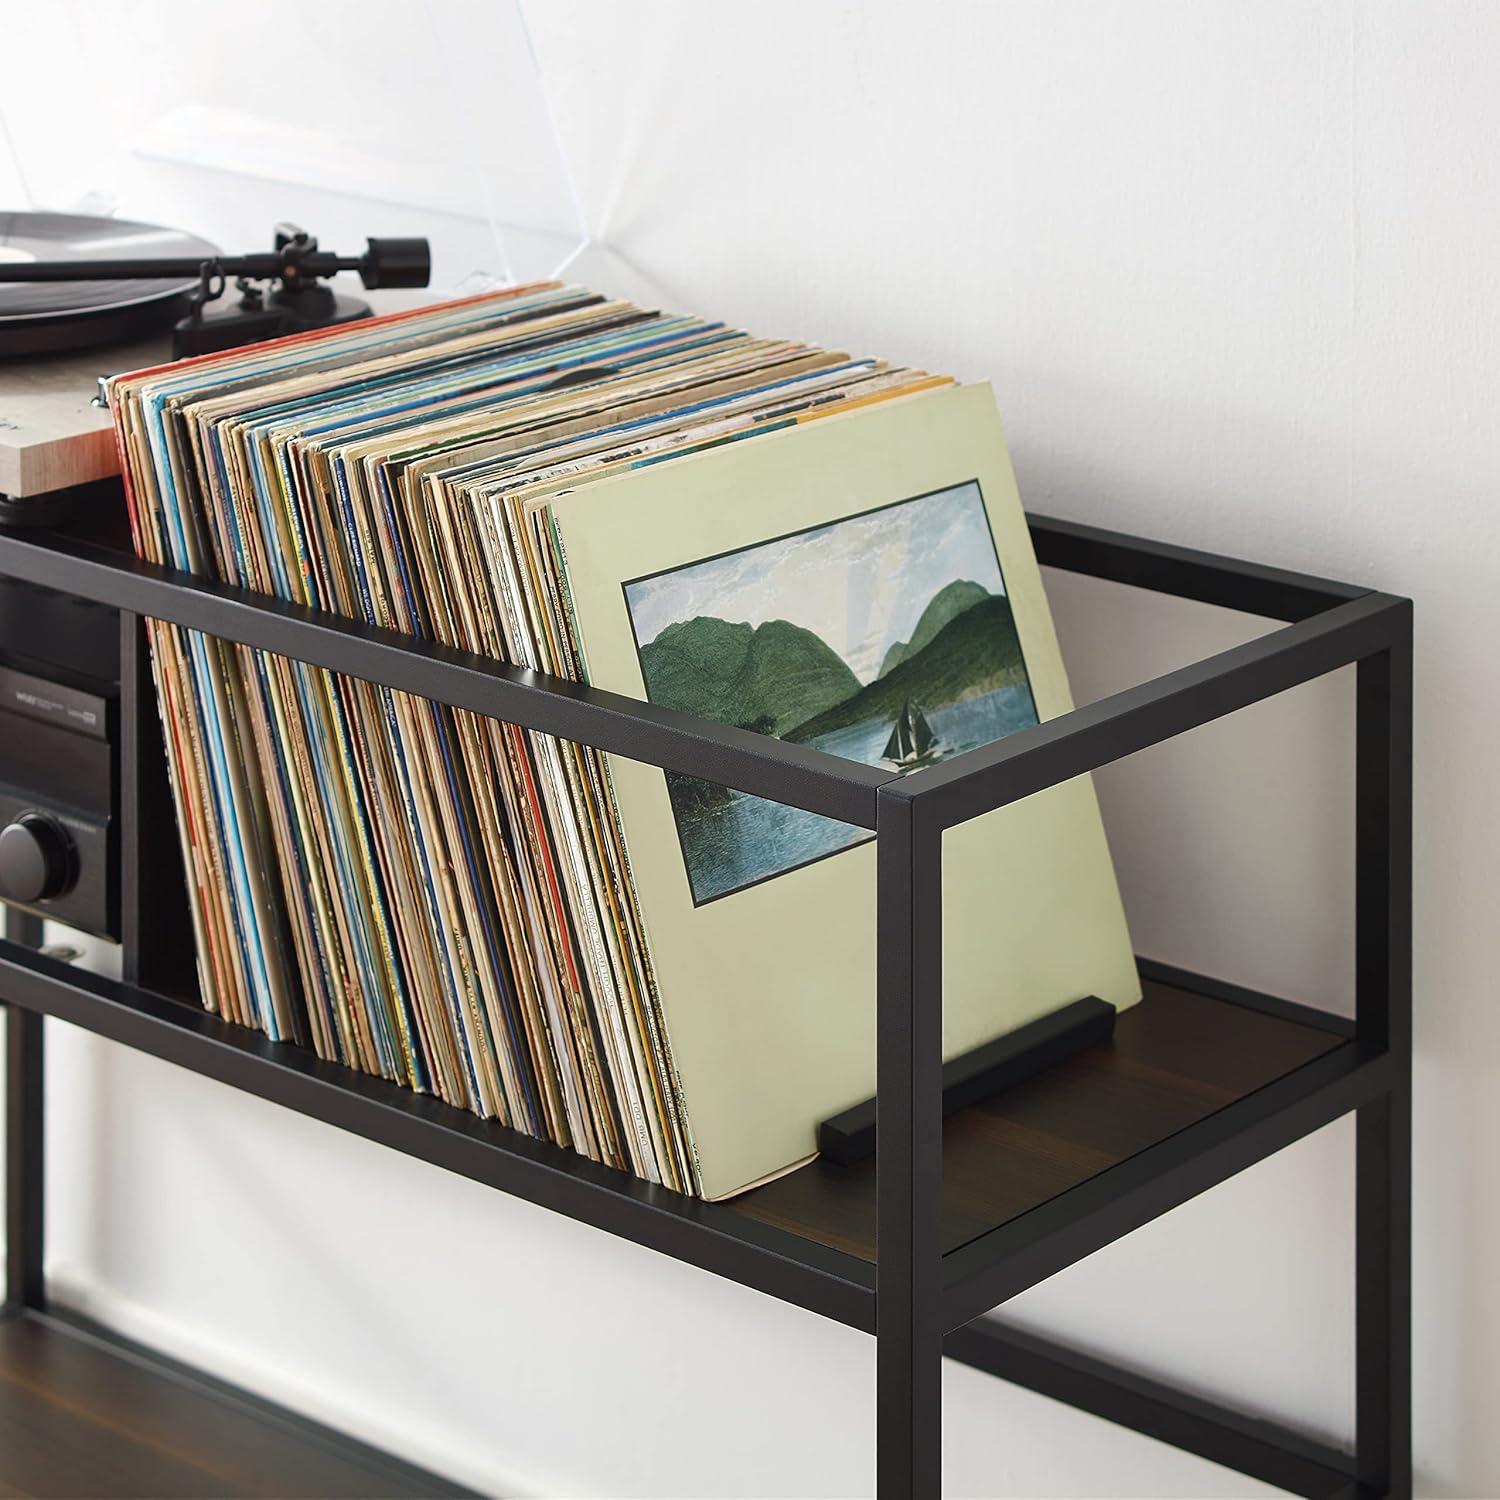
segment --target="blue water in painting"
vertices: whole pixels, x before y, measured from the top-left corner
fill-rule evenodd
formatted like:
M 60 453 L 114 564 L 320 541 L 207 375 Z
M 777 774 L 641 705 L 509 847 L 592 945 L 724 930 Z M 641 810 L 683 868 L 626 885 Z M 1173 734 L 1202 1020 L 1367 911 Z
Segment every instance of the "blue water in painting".
M 739 792 L 732 792 L 728 800 L 711 808 L 678 816 L 678 828 L 695 902 L 699 904 L 860 843 L 872 837 L 868 830 Z M 1030 688 L 1022 682 L 926 715 L 938 742 L 936 759 L 943 759 L 993 742 L 1037 722 Z M 893 726 L 883 719 L 849 726 L 807 742 L 832 754 L 874 766 L 888 766 L 880 757 Z

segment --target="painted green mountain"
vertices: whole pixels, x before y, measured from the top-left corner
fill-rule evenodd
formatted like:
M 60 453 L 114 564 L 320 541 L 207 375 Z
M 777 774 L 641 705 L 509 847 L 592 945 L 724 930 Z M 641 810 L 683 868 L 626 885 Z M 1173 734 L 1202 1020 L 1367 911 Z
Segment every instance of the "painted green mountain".
M 878 675 L 883 676 L 927 645 L 947 623 L 972 606 L 989 597 L 989 591 L 975 581 L 955 580 L 938 591 L 925 607 L 909 642 L 895 642 L 888 649 Z
M 929 712 L 1025 680 L 1025 669 L 1009 600 L 1002 595 L 988 595 L 947 622 L 927 644 L 855 694 L 781 735 L 783 739 L 801 741 L 871 719 L 893 721 L 907 699 Z
M 777 736 L 858 693 L 861 685 L 852 670 L 817 634 L 784 620 L 770 620 L 757 627 L 701 616 L 669 626 L 639 652 L 649 700 L 674 709 Z

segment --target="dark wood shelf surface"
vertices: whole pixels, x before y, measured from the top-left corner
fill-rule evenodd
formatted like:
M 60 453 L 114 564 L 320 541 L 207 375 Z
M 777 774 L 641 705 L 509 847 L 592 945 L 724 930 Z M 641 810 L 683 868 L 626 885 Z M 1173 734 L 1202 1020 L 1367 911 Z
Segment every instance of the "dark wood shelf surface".
M 116 1500 L 166 1500 L 185 1497 L 272 1497 L 278 1500 L 373 1500 L 377 1497 L 458 1496 L 469 1492 L 274 1405 L 73 1320 L 28 1312 L 0 1317 L 0 1496 L 72 1500 L 76 1497 Z
M 1112 1043 L 1094 1047 L 989 1101 L 951 1115 L 944 1131 L 944 1252 L 959 1248 L 1342 1045 L 1344 1038 L 1328 1030 L 1148 978 L 1143 1001 L 1120 1014 Z M 875 1259 L 875 1164 L 872 1160 L 845 1167 L 820 1159 L 726 1205 L 743 1215 L 872 1263 Z

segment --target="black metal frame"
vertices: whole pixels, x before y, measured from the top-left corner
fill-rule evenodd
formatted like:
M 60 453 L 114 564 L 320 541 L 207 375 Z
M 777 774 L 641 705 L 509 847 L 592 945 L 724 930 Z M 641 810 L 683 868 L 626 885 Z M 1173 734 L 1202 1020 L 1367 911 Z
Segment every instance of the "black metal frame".
M 875 1266 L 714 1204 L 687 1199 L 261 1037 L 163 997 L 165 955 L 143 948 L 152 925 L 138 904 L 127 907 L 126 982 L 100 980 L 7 942 L 0 946 L 0 997 L 8 1007 L 8 1301 L 31 1308 L 42 1305 L 41 1016 L 60 1018 L 877 1335 L 878 1487 L 883 1500 L 939 1493 L 943 1354 L 1306 1496 L 1410 1494 L 1411 606 L 1407 599 L 1055 520 L 1030 518 L 1042 564 L 1288 622 L 1269 634 L 961 757 L 904 777 L 184 575 L 60 538 L 0 537 L 0 571 L 118 607 L 138 675 L 141 616 L 154 616 L 875 829 L 877 835 L 878 1259 Z M 1198 988 L 1323 1026 L 1341 1041 L 1318 1059 L 957 1250 L 942 1254 L 941 848 L 946 829 L 1350 664 L 1356 664 L 1356 1022 L 1198 980 Z M 1352 1109 L 1357 1112 L 1357 1434 L 1353 1457 L 1073 1352 L 977 1319 L 1000 1302 Z M 121 803 L 127 865 L 149 803 L 159 814 L 161 794 L 144 783 L 146 755 L 126 743 Z M 127 739 L 147 732 L 136 712 Z

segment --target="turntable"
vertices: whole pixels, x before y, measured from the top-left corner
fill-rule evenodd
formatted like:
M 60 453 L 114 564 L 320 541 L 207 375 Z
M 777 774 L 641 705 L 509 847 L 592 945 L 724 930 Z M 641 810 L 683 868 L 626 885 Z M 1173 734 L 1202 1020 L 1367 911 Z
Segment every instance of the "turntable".
M 0 214 L 0 525 L 54 526 L 63 523 L 96 486 L 111 482 L 119 469 L 109 414 L 96 404 L 99 376 L 368 317 L 369 303 L 333 291 L 326 280 L 341 271 L 357 271 L 365 288 L 426 287 L 430 277 L 429 242 L 419 238 L 371 238 L 360 256 L 339 256 L 294 224 L 277 226 L 271 251 L 231 257 L 193 235 L 131 221 L 47 213 Z M 232 278 L 237 295 L 225 296 Z

